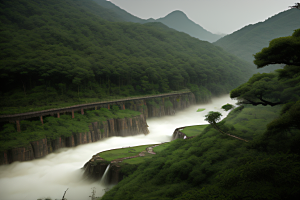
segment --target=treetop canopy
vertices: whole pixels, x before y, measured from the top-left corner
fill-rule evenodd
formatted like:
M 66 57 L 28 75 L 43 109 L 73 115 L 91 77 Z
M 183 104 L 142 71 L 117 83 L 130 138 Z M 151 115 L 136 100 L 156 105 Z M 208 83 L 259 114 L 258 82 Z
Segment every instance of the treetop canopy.
M 295 30 L 292 36 L 282 37 L 274 39 L 270 42 L 269 47 L 264 48 L 259 52 L 254 55 L 255 58 L 254 63 L 259 68 L 272 64 L 284 64 L 291 65 L 300 66 L 300 29 L 296 29 L 298 30 Z

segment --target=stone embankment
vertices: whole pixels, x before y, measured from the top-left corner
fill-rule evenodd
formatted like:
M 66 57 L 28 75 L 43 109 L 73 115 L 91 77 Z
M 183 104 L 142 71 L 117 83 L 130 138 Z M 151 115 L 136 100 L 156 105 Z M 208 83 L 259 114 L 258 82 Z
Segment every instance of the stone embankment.
M 126 105 L 126 109 L 138 111 L 142 113 L 142 115 L 132 118 L 116 119 L 110 119 L 106 121 L 98 122 L 94 122 L 89 125 L 89 131 L 81 133 L 74 133 L 69 137 L 59 137 L 54 140 L 50 140 L 45 138 L 40 140 L 31 142 L 27 146 L 6 150 L 0 153 L 0 165 L 9 164 L 15 161 L 27 161 L 43 157 L 61 148 L 74 147 L 79 145 L 98 141 L 102 139 L 114 136 L 130 136 L 142 133 L 147 134 L 149 133 L 148 126 L 146 122 L 146 118 L 153 117 L 159 117 L 169 115 L 173 115 L 178 111 L 186 108 L 196 103 L 196 99 L 193 93 L 186 93 L 184 94 L 176 94 L 172 96 L 147 99 L 127 101 Z
M 79 145 L 84 144 L 95 142 L 105 138 L 116 136 L 130 136 L 140 134 L 148 134 L 149 132 L 145 117 L 142 113 L 141 115 L 132 118 L 116 119 L 110 119 L 106 121 L 98 122 L 94 122 L 89 125 L 89 131 L 80 133 L 74 133 L 69 137 L 59 137 L 54 140 L 49 140 L 45 138 L 40 140 L 31 142 L 31 143 L 24 147 L 15 148 L 5 151 L 0 154 L 0 164 L 9 164 L 15 161 L 27 161 L 43 157 L 61 148 L 74 147 Z

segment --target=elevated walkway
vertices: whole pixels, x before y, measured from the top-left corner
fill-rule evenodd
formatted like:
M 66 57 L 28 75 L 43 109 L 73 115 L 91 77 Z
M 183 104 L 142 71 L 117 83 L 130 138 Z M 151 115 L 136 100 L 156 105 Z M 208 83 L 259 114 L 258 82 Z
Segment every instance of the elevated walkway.
M 83 114 L 85 109 L 96 109 L 105 107 L 109 109 L 110 109 L 110 105 L 118 105 L 123 109 L 125 110 L 125 103 L 131 101 L 144 100 L 148 99 L 161 97 L 178 96 L 185 94 L 191 93 L 191 91 L 187 90 L 183 90 L 185 91 L 179 91 L 168 93 L 154 95 L 150 95 L 137 97 L 132 97 L 114 100 L 97 102 L 85 104 L 76 105 L 67 107 L 51 109 L 39 111 L 22 113 L 7 115 L 0 115 L 0 121 L 5 121 L 14 122 L 16 123 L 18 132 L 20 132 L 20 120 L 28 119 L 30 118 L 39 117 L 42 124 L 43 124 L 43 116 L 55 115 L 59 118 L 61 113 L 68 113 L 66 112 L 72 113 L 72 118 L 74 118 L 74 112 L 76 111 L 80 111 L 82 115 Z M 146 105 L 146 101 L 144 101 L 145 106 Z

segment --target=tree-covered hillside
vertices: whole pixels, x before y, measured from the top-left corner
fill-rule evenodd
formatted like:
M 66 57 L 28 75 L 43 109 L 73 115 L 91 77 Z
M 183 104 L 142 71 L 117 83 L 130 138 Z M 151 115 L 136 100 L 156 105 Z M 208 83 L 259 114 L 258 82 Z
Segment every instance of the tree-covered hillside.
M 257 200 L 284 200 L 297 199 L 300 194 L 300 156 L 300 128 L 299 124 L 300 112 L 300 65 L 297 51 L 300 49 L 300 29 L 296 29 L 292 36 L 271 40 L 269 47 L 263 49 L 255 55 L 255 63 L 259 68 L 277 62 L 287 64 L 284 69 L 277 70 L 273 73 L 256 74 L 246 83 L 231 91 L 231 98 L 237 98 L 242 105 L 232 110 L 227 117 L 216 125 L 214 120 L 219 116 L 209 119 L 210 113 L 206 118 L 215 126 L 209 126 L 197 137 L 190 139 L 178 139 L 172 142 L 165 151 L 159 152 L 157 156 L 136 167 L 126 168 L 128 176 L 101 198 L 105 200 L 133 200 L 137 199 L 190 200 L 238 200 L 242 199 Z M 238 140 L 234 135 L 246 140 Z M 285 55 L 283 60 L 279 55 Z M 290 55 L 293 59 L 288 59 Z
M 117 6 L 111 2 L 106 0 L 92 0 L 95 2 L 99 5 L 106 9 L 111 11 L 115 13 L 122 21 L 130 22 L 141 23 L 145 23 L 146 21 L 146 20 L 139 18 L 131 14 Z M 101 13 L 98 14 L 101 16 L 101 17 L 110 21 L 112 20 L 111 17 L 106 16 Z
M 20 0 L 12 1 L 6 0 L 1 2 L 0 14 L 1 12 L 1 51 L 0 60 L 2 85 L 1 94 L 1 108 L 31 105 L 41 106 L 61 101 L 66 102 L 78 101 L 82 98 L 94 98 L 99 99 L 112 95 L 126 96 L 138 94 L 152 94 L 189 88 L 198 93 L 208 91 L 216 95 L 228 92 L 238 85 L 246 81 L 252 71 L 251 67 L 244 62 L 227 53 L 220 48 L 171 29 L 160 23 L 143 24 L 120 22 L 110 22 L 93 13 L 106 10 L 90 0 Z
M 263 22 L 258 23 L 249 25 L 235 32 L 220 39 L 214 43 L 216 45 L 246 61 L 253 63 L 254 57 L 252 55 L 259 51 L 263 48 L 267 46 L 270 41 L 275 38 L 281 37 L 290 36 L 292 32 L 300 27 L 299 18 L 300 20 L 300 11 L 297 9 L 289 9 L 269 18 Z M 275 69 L 274 67 L 267 67 L 257 71 L 264 72 L 269 72 Z

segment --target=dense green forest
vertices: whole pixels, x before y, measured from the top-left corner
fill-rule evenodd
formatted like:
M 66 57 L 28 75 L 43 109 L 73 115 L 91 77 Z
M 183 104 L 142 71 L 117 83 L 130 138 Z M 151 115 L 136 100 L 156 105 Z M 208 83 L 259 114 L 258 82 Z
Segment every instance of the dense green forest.
M 2 86 L 0 106 L 2 114 L 16 113 L 22 107 L 29 106 L 31 110 L 40 107 L 50 105 L 60 106 L 64 103 L 82 103 L 101 100 L 110 96 L 125 96 L 161 93 L 188 88 L 195 92 L 197 96 L 207 93 L 215 95 L 226 93 L 248 79 L 253 71 L 249 65 L 219 48 L 207 42 L 202 41 L 171 29 L 160 23 L 151 23 L 143 24 L 124 22 L 110 22 L 118 20 L 114 13 L 102 7 L 91 0 L 51 0 L 47 1 L 37 0 L 22 0 L 10 1 L 6 0 L 0 2 L 0 19 L 1 27 L 0 40 L 1 50 L 0 61 Z M 111 21 L 105 20 L 99 16 L 104 13 L 112 19 Z
M 208 126 L 200 135 L 192 139 L 178 139 L 172 142 L 165 150 L 138 166 L 127 167 L 126 172 L 128 176 L 103 196 L 102 200 L 120 199 L 124 200 L 145 199 L 183 200 L 216 199 L 238 200 L 243 199 L 256 200 L 271 200 L 294 199 L 300 196 L 300 148 L 300 128 L 299 124 L 300 112 L 300 99 L 299 95 L 300 75 L 299 51 L 300 47 L 300 29 L 296 29 L 292 36 L 275 39 L 270 42 L 269 47 L 263 49 L 255 55 L 255 64 L 260 67 L 275 63 L 287 63 L 285 67 L 272 73 L 256 74 L 246 83 L 231 91 L 231 97 L 239 100 L 240 106 L 231 111 L 225 119 L 218 123 L 219 129 L 226 133 L 229 133 L 248 140 L 249 142 L 241 141 L 220 132 L 212 126 Z M 289 57 L 279 56 L 285 54 Z

